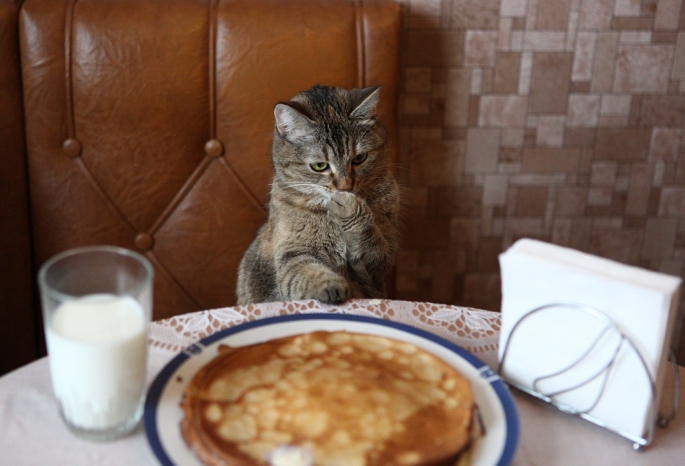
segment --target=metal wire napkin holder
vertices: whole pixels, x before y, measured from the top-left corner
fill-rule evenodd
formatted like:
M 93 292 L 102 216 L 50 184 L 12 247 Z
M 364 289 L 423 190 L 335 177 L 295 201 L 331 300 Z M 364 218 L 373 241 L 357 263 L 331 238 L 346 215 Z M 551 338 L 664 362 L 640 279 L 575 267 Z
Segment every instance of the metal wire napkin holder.
M 505 344 L 498 370 L 498 374 L 507 384 L 548 403 L 563 412 L 578 416 L 599 426 L 615 433 L 633 442 L 633 449 L 640 451 L 645 448 L 652 442 L 656 425 L 665 429 L 676 416 L 679 402 L 679 390 L 678 367 L 673 349 L 669 352 L 673 371 L 673 389 L 671 413 L 665 415 L 659 412 L 657 404 L 657 395 L 656 382 L 652 376 L 644 357 L 629 336 L 617 325 L 615 321 L 599 310 L 585 305 L 564 303 L 556 303 L 541 306 L 533 309 L 525 314 L 514 324 Z M 531 387 L 520 384 L 507 378 L 504 372 L 506 359 L 512 338 L 520 324 L 533 315 L 552 309 L 567 308 L 585 313 L 599 320 L 605 324 L 604 328 L 586 350 L 574 361 L 558 371 L 535 378 Z M 599 402 L 604 392 L 611 371 L 614 366 L 617 356 L 625 343 L 637 355 L 651 388 L 651 399 L 647 433 L 646 437 L 640 437 L 626 431 L 609 427 L 606 423 L 590 414 Z M 619 335 L 620 341 L 613 353 L 611 359 L 595 374 L 572 386 L 550 393 L 544 393 L 538 389 L 539 383 L 544 380 L 563 374 L 574 368 L 589 356 L 605 335 L 610 331 L 614 331 Z M 577 389 L 593 381 L 599 377 L 603 377 L 601 388 L 596 398 L 589 408 L 580 410 L 554 399 L 554 397 Z

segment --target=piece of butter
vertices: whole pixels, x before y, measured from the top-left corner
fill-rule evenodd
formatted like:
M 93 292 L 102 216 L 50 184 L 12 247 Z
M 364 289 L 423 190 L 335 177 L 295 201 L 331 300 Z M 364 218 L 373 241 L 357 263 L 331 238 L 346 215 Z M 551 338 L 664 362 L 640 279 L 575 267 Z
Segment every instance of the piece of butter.
M 300 447 L 287 445 L 288 446 L 281 446 L 275 449 L 270 456 L 270 466 L 312 466 L 313 464 L 311 454 L 306 450 Z

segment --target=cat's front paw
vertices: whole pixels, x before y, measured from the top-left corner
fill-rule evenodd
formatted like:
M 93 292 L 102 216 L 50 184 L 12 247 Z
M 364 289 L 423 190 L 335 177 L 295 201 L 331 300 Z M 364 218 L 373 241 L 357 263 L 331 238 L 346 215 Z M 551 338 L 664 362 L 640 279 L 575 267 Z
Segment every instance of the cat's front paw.
M 332 304 L 338 304 L 344 302 L 347 298 L 349 294 L 349 286 L 346 280 L 341 277 L 333 277 L 331 278 L 327 278 L 312 286 L 311 292 L 314 298 L 323 303 Z
M 338 224 L 341 225 L 359 216 L 363 210 L 363 200 L 351 192 L 336 192 L 331 198 L 327 206 L 329 217 Z

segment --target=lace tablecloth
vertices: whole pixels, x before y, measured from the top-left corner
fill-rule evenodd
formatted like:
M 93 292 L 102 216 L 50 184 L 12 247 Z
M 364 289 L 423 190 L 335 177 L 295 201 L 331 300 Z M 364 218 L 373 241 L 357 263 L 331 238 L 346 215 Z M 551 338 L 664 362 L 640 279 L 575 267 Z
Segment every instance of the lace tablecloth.
M 340 305 L 326 305 L 314 300 L 306 301 L 266 303 L 209 310 L 171 318 L 153 323 L 150 330 L 150 346 L 176 353 L 193 343 L 215 332 L 246 322 L 262 318 L 291 314 L 322 313 L 348 314 L 375 317 L 409 325 L 430 332 L 462 347 L 492 367 L 496 364 L 498 343 L 500 328 L 500 315 L 494 312 L 443 304 L 381 300 L 352 300 Z

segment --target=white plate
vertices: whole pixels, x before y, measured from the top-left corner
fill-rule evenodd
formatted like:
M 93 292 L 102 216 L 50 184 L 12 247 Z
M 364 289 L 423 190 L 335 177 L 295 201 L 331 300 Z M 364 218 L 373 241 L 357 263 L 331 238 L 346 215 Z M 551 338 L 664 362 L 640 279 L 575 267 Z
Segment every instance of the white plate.
M 476 401 L 479 407 L 486 432 L 475 447 L 472 465 L 479 466 L 508 465 L 512 460 L 518 441 L 518 415 L 511 395 L 501 379 L 487 366 L 462 348 L 432 334 L 406 325 L 377 318 L 363 316 L 331 314 L 304 314 L 282 316 L 249 322 L 213 334 L 190 346 L 167 364 L 152 383 L 147 396 L 144 415 L 144 422 L 148 441 L 154 453 L 162 465 L 197 466 L 201 464 L 183 440 L 180 430 L 182 412 L 179 405 L 185 388 L 197 371 L 218 354 L 219 345 L 241 346 L 292 335 L 320 330 L 336 331 L 345 330 L 353 332 L 386 336 L 411 343 L 432 353 L 457 369 L 471 381 Z

